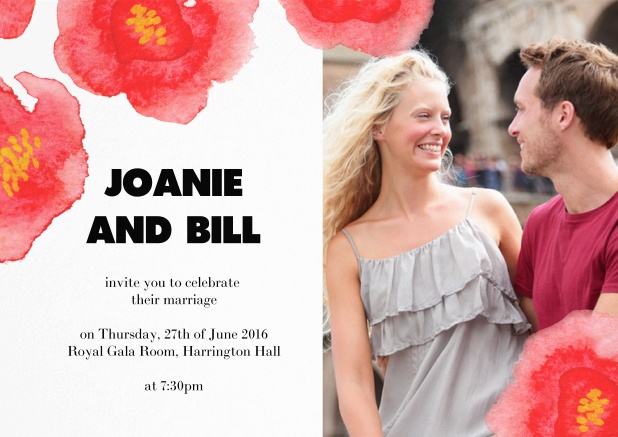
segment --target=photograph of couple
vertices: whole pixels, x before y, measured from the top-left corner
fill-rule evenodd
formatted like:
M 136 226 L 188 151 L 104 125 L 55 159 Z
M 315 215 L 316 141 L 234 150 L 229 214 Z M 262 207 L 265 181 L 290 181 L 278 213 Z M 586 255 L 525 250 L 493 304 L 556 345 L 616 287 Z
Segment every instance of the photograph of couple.
M 324 436 L 408 436 L 575 435 L 615 431 L 610 391 L 588 388 L 576 399 L 568 434 L 561 433 L 563 393 L 556 384 L 555 408 L 540 428 L 522 419 L 517 430 L 501 414 L 498 398 L 513 379 L 513 370 L 527 344 L 543 337 L 573 313 L 595 314 L 618 327 L 618 168 L 613 150 L 618 140 L 618 40 L 613 23 L 618 16 L 618 2 L 595 2 L 594 11 L 577 9 L 570 1 L 510 3 L 486 0 L 473 9 L 461 7 L 442 13 L 437 1 L 431 23 L 415 48 L 378 59 L 337 50 L 325 53 L 324 188 L 325 355 L 324 360 Z M 616 349 L 602 369 L 586 366 L 601 374 L 617 362 Z M 610 386 L 618 381 L 608 372 Z M 615 330 L 602 335 L 618 338 Z M 525 23 L 527 33 L 517 33 Z

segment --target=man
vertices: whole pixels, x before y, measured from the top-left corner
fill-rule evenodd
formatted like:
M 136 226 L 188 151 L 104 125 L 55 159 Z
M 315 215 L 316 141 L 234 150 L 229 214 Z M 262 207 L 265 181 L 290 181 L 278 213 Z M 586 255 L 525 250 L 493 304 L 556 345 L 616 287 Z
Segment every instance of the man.
M 607 313 L 618 314 L 618 170 L 610 149 L 618 143 L 618 57 L 602 45 L 579 41 L 568 41 L 554 38 L 546 43 L 532 45 L 521 50 L 520 57 L 528 69 L 521 80 L 514 99 L 517 113 L 509 128 L 509 134 L 517 139 L 521 149 L 523 172 L 550 178 L 559 194 L 533 211 L 526 222 L 514 288 L 522 295 L 522 307 L 530 317 L 534 330 L 546 328 L 561 320 L 571 311 L 587 309 Z

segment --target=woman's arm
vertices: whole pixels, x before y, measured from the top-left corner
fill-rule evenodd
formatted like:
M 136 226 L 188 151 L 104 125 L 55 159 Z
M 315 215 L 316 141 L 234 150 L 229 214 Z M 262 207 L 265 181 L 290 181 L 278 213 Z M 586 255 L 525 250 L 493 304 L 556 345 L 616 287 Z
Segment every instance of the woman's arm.
M 500 192 L 493 190 L 482 190 L 486 197 L 484 204 L 488 219 L 492 220 L 492 228 L 497 229 L 496 234 L 498 238 L 498 246 L 506 262 L 511 282 L 514 283 L 517 264 L 521 247 L 522 229 L 518 219 L 513 209 L 506 199 Z M 532 304 L 532 300 L 518 294 L 520 306 L 533 328 L 533 332 L 537 332 L 537 318 Z
M 375 398 L 373 372 L 367 326 L 364 309 L 360 295 L 360 283 L 358 275 L 358 264 L 348 239 L 341 232 L 329 243 L 326 267 L 326 280 L 330 313 L 333 358 L 340 411 L 350 437 L 383 436 Z
M 506 262 L 512 284 L 514 282 L 518 258 L 521 248 L 522 228 L 516 215 L 513 209 L 506 199 L 500 192 L 493 190 L 485 190 L 491 202 L 488 209 L 488 214 L 498 232 L 498 246 Z

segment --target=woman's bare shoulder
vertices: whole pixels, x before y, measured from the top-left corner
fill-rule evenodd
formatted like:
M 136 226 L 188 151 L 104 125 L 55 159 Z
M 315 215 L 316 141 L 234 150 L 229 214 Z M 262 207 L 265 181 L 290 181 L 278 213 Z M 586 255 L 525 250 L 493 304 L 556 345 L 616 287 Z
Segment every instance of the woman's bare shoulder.
M 332 238 L 328 244 L 326 262 L 327 260 L 327 266 L 335 264 L 339 266 L 356 264 L 356 256 L 350 238 L 342 231 L 340 231 Z
M 476 221 L 489 232 L 494 235 L 497 242 L 513 240 L 519 240 L 521 235 L 521 225 L 517 216 L 513 208 L 506 198 L 501 192 L 491 189 L 478 189 L 477 194 L 478 201 L 473 214 L 477 217 Z
M 478 207 L 484 212 L 489 215 L 493 215 L 498 214 L 498 215 L 512 212 L 512 208 L 503 193 L 494 189 L 482 188 L 476 188 L 477 194 Z
M 478 195 L 478 188 L 462 187 L 450 185 L 443 185 L 444 200 L 452 205 L 453 209 L 458 209 L 466 206 L 472 201 L 472 197 L 476 192 Z
M 342 250 L 345 251 L 348 247 L 351 251 L 351 245 L 349 239 L 347 235 L 345 235 L 344 231 L 340 231 L 331 239 L 328 245 L 328 249 L 329 253 L 332 251 L 341 252 Z M 347 226 L 346 229 L 347 232 Z
M 344 228 L 352 240 L 362 239 L 362 237 L 368 233 L 370 233 L 375 226 L 379 226 L 384 220 L 373 208 L 369 208 L 365 213 L 355 220 L 351 222 Z M 348 238 L 344 234 L 344 237 Z

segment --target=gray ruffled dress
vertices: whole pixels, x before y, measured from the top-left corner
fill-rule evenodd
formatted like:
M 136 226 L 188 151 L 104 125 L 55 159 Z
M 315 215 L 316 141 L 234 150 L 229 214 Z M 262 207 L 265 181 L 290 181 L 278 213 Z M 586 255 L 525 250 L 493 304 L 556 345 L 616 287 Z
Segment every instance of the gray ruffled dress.
M 361 258 L 349 234 L 345 230 L 359 261 L 362 300 L 371 329 L 372 357 L 389 356 L 380 407 L 380 415 L 385 437 L 475 437 L 492 435 L 485 425 L 484 416 L 511 379 L 513 367 L 521 352 L 530 326 L 520 308 L 510 282 L 507 266 L 495 242 L 469 219 L 474 197 L 473 193 L 467 216 L 462 222 L 433 241 L 403 254 L 379 260 Z

